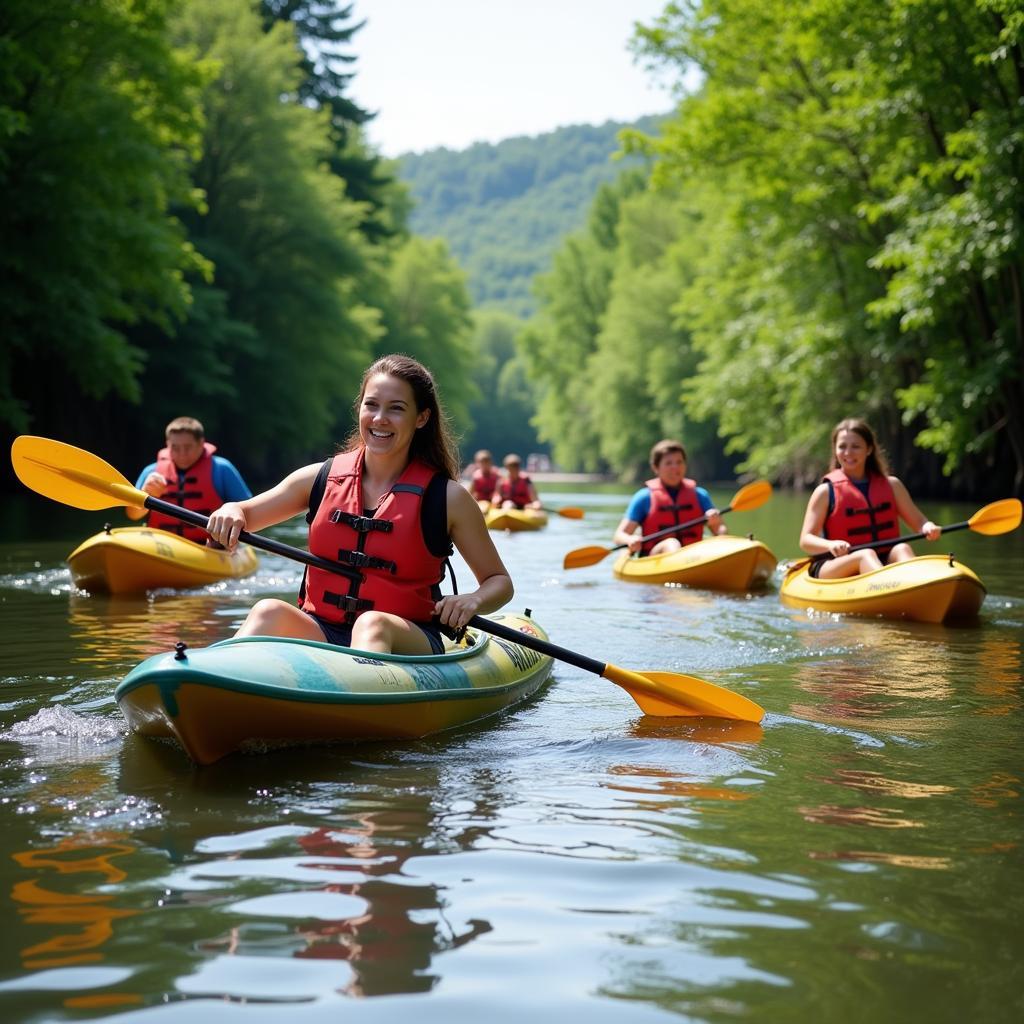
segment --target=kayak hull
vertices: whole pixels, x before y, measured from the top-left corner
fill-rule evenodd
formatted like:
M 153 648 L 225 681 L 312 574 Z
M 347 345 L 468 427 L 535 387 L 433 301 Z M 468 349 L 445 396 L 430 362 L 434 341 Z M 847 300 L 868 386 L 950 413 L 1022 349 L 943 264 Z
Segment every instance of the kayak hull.
M 902 618 L 932 623 L 977 617 L 987 590 L 973 571 L 950 556 L 928 555 L 889 565 L 859 576 L 833 580 L 812 579 L 807 565 L 788 573 L 780 588 L 781 600 L 788 606 L 826 612 L 893 618 Z
M 248 576 L 257 569 L 258 559 L 251 546 L 241 545 L 233 552 L 214 549 L 181 537 L 168 531 L 137 527 L 123 527 L 104 531 L 87 539 L 67 557 L 75 587 L 93 593 L 135 593 L 158 588 L 193 588 L 228 579 Z
M 195 763 L 208 764 L 238 749 L 301 742 L 409 740 L 452 729 L 491 716 L 531 696 L 547 681 L 551 670 L 551 657 L 472 630 L 473 646 L 453 646 L 443 655 L 421 657 L 375 654 L 327 644 L 267 637 L 248 637 L 223 641 L 210 647 L 153 656 L 133 669 L 115 691 L 116 699 L 131 729 L 145 736 L 176 739 Z M 495 621 L 546 640 L 546 634 L 526 616 L 497 615 Z
M 539 530 L 548 524 L 548 516 L 543 510 L 535 509 L 490 509 L 485 515 L 485 520 L 489 529 L 516 532 Z
M 612 568 L 615 577 L 633 582 L 660 584 L 678 584 L 700 588 L 743 591 L 763 586 L 768 582 L 777 564 L 776 556 L 761 542 L 743 537 L 725 535 L 709 537 L 666 554 L 633 558 L 627 550 L 618 556 Z

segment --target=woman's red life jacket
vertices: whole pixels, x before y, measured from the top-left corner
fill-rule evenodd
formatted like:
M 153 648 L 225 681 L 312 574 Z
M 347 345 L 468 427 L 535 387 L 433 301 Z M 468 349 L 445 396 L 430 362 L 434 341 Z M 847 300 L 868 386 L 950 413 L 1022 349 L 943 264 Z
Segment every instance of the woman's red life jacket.
M 168 487 L 162 496 L 162 500 L 208 516 L 224 502 L 213 486 L 213 457 L 216 447 L 208 442 L 204 442 L 202 455 L 190 468 L 180 472 L 174 463 L 169 448 L 165 447 L 158 452 L 156 460 L 156 469 L 168 482 Z M 202 544 L 209 538 L 204 528 L 188 524 L 157 511 L 150 511 L 147 520 L 147 526 L 177 533 L 186 538 Z
M 421 524 L 421 505 L 427 485 L 438 471 L 418 460 L 412 460 L 370 517 L 363 514 L 361 485 L 364 453 L 362 448 L 333 457 L 322 500 L 309 527 L 309 549 L 313 554 L 357 568 L 363 576 L 355 581 L 316 567 L 308 567 L 298 601 L 302 610 L 330 622 L 351 624 L 363 612 L 370 609 L 391 613 L 414 622 L 430 622 L 444 573 L 445 559 L 432 554 L 426 546 Z
M 833 507 L 824 524 L 823 535 L 829 539 L 845 539 L 853 545 L 879 540 L 896 539 L 899 535 L 899 520 L 893 488 L 885 476 L 873 473 L 869 475 L 869 485 L 867 498 L 841 469 L 835 469 L 822 478 L 832 484 Z
M 515 481 L 505 478 L 501 480 L 498 490 L 502 501 L 512 501 L 517 509 L 522 509 L 533 500 L 531 496 L 531 482 L 529 477 L 524 474 L 520 474 Z
M 641 534 L 647 535 L 668 527 L 700 517 L 703 513 L 697 493 L 695 480 L 684 478 L 674 500 L 659 477 L 646 481 L 646 485 L 651 492 L 650 510 L 641 525 Z M 666 536 L 677 537 L 684 546 L 701 540 L 704 530 L 704 524 L 698 524 L 686 530 L 682 530 Z M 647 554 L 663 537 L 643 543 L 641 555 Z
M 474 498 L 479 501 L 491 501 L 500 482 L 500 475 L 492 469 L 487 475 L 478 469 L 471 474 L 470 489 Z

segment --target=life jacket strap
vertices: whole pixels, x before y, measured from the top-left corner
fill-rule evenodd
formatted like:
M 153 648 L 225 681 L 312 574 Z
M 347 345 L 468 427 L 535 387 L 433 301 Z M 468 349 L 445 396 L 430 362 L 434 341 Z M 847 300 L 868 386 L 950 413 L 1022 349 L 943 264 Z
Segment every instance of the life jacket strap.
M 388 520 L 356 515 L 335 508 L 329 516 L 330 523 L 342 523 L 361 533 L 367 533 L 372 531 L 391 532 L 394 524 Z
M 345 549 L 339 549 L 337 556 L 337 562 L 359 568 L 366 568 L 381 569 L 389 572 L 394 575 L 397 571 L 397 564 L 393 561 L 369 555 L 364 552 Z

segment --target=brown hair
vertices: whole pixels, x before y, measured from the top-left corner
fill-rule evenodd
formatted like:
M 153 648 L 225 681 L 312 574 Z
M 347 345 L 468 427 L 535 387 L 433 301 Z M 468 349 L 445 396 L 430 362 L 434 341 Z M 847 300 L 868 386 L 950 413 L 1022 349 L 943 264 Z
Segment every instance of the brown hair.
M 447 475 L 449 479 L 457 479 L 459 472 L 458 453 L 447 418 L 440 405 L 434 380 L 429 370 L 415 359 L 401 354 L 391 354 L 379 358 L 365 371 L 354 407 L 357 426 L 345 443 L 344 450 L 353 451 L 361 445 L 358 424 L 359 412 L 368 382 L 377 375 L 386 375 L 405 381 L 412 390 L 417 411 L 430 410 L 430 415 L 425 424 L 415 431 L 410 448 L 410 458 L 418 459 Z
M 865 467 L 868 474 L 875 474 L 886 477 L 890 474 L 889 466 L 884 452 L 876 440 L 873 430 L 864 420 L 857 418 L 846 418 L 837 424 L 831 433 L 831 456 L 830 471 L 841 467 L 835 454 L 836 441 L 840 432 L 844 430 L 854 432 L 862 438 L 871 450 L 865 462 Z
M 655 444 L 650 451 L 649 460 L 651 468 L 656 472 L 663 457 L 668 454 L 674 452 L 679 452 L 683 457 L 684 461 L 688 462 L 686 451 L 683 445 L 680 441 L 669 439 L 663 439 Z
M 203 441 L 205 436 L 203 424 L 198 420 L 194 418 L 185 416 L 174 418 L 165 428 L 165 440 L 169 439 L 169 435 L 173 432 L 187 432 L 193 435 L 196 441 Z

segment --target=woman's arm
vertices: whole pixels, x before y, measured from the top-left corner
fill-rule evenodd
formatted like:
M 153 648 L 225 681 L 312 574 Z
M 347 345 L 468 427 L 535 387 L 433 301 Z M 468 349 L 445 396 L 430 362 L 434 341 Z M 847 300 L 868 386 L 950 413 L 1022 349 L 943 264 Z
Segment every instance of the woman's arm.
M 838 556 L 848 553 L 850 546 L 848 541 L 841 539 L 830 540 L 821 535 L 828 512 L 829 489 L 827 483 L 822 483 L 813 491 L 808 503 L 801 531 L 800 548 L 811 555 L 828 554 Z
M 642 545 L 640 529 L 641 524 L 631 519 L 627 515 L 620 522 L 613 535 L 613 541 L 617 544 L 627 545 L 631 552 L 635 553 L 640 550 Z
M 307 510 L 312 486 L 320 467 L 317 463 L 295 471 L 274 487 L 253 497 L 240 502 L 227 502 L 209 516 L 208 534 L 216 541 L 229 550 L 233 550 L 237 545 L 239 534 L 244 530 L 255 532 L 284 521 Z
M 929 541 L 937 540 L 941 534 L 941 527 L 928 520 L 915 504 L 911 498 L 906 488 L 898 478 L 891 475 L 888 479 L 893 490 L 899 515 L 913 531 L 923 533 Z
M 453 542 L 476 577 L 478 588 L 475 592 L 443 596 L 435 606 L 435 613 L 443 624 L 459 629 L 463 628 L 475 614 L 496 611 L 512 598 L 514 591 L 511 579 L 495 547 L 478 505 L 469 493 L 454 481 L 449 481 L 447 487 L 448 529 Z

